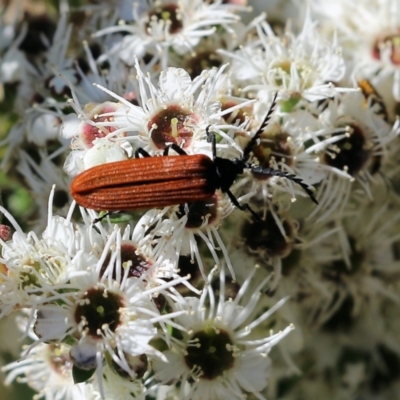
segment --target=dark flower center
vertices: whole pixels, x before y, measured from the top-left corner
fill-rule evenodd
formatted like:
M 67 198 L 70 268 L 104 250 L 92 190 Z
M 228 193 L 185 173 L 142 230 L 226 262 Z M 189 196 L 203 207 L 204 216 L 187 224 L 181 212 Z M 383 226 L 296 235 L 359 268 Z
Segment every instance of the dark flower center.
M 171 105 L 165 109 L 159 111 L 148 123 L 148 128 L 151 129 L 151 138 L 155 146 L 159 149 L 165 149 L 166 146 L 172 144 L 176 144 L 184 149 L 190 146 L 193 135 L 192 127 L 196 120 L 191 112 L 184 109 L 177 105 Z
M 121 255 L 121 278 L 125 274 L 124 270 L 127 268 L 129 269 L 128 273 L 128 277 L 133 277 L 140 278 L 145 272 L 151 268 L 152 264 L 153 263 L 140 254 L 137 247 L 130 241 L 124 241 L 121 245 L 120 255 Z M 110 252 L 104 261 L 101 271 L 101 275 L 103 275 L 110 262 L 111 254 Z M 113 279 L 117 280 L 117 272 L 114 264 L 112 275 Z
M 191 338 L 191 343 L 187 348 L 187 354 L 185 357 L 185 362 L 190 369 L 200 370 L 201 374 L 200 378 L 210 380 L 215 379 L 220 376 L 226 371 L 232 368 L 234 364 L 233 347 L 233 343 L 229 334 L 225 331 L 217 329 L 212 326 L 201 331 L 194 333 Z
M 263 168 L 267 168 L 271 167 L 271 161 L 282 162 L 290 166 L 293 164 L 292 153 L 288 140 L 289 136 L 287 133 L 281 132 L 277 133 L 264 133 L 261 137 L 261 143 L 253 148 L 253 152 L 255 157 Z M 269 175 L 253 172 L 252 173 L 254 177 L 260 180 L 264 180 L 269 178 Z
M 346 171 L 352 176 L 356 175 L 364 166 L 371 154 L 371 145 L 366 139 L 363 130 L 357 125 L 353 123 L 348 125 L 345 127 L 348 132 L 347 136 L 334 143 L 324 155 L 324 159 L 325 163 L 338 169 Z M 340 132 L 334 134 L 334 136 L 343 134 Z
M 75 311 L 75 320 L 78 325 L 84 321 L 84 327 L 88 330 L 88 334 L 96 338 L 102 337 L 99 331 L 101 331 L 107 328 L 114 332 L 120 323 L 120 316 L 119 312 L 120 308 L 124 306 L 121 296 L 106 290 L 102 287 L 96 287 L 88 290 L 81 299 Z
M 273 257 L 286 257 L 293 250 L 293 241 L 295 234 L 295 230 L 292 224 L 287 220 L 283 220 L 282 223 L 286 236 L 283 235 L 276 222 L 271 212 L 269 212 L 263 221 L 245 222 L 242 229 L 242 236 L 247 246 L 253 251 L 266 254 Z
M 183 25 L 180 11 L 179 7 L 175 4 L 168 4 L 162 5 L 156 7 L 149 12 L 149 21 L 158 21 L 162 20 L 169 25 L 168 31 L 171 35 L 177 33 L 182 30 Z M 151 22 L 149 22 L 147 26 L 149 30 L 151 28 Z
M 190 203 L 185 204 L 180 206 L 180 215 L 187 215 L 188 219 L 186 223 L 186 228 L 191 229 L 196 229 L 201 227 L 205 225 L 210 225 L 216 220 L 217 216 L 217 196 L 212 196 L 206 200 L 197 201 Z

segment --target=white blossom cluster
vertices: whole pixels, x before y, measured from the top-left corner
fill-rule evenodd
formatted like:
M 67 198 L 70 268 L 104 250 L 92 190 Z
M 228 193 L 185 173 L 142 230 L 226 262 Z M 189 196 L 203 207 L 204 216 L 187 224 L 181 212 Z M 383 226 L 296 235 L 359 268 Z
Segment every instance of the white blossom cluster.
M 400 34 L 400 3 L 396 0 L 318 0 L 283 2 L 256 0 L 186 0 L 38 1 L 35 8 L 22 0 L 8 3 L 0 9 L 1 222 L 0 227 L 0 358 L 6 386 L 20 381 L 36 392 L 34 399 L 57 400 L 181 400 L 270 399 L 396 400 L 400 391 Z M 199 187 L 196 199 L 190 190 L 197 180 Z M 13 322 L 18 328 L 17 334 L 4 327 Z

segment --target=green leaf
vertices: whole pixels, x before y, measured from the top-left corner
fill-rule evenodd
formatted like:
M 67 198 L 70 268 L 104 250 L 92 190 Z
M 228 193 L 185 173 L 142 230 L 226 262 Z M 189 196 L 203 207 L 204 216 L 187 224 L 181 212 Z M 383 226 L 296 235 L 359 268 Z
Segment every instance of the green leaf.
M 87 370 L 81 369 L 75 366 L 74 365 L 72 369 L 72 373 L 73 379 L 75 384 L 82 383 L 83 383 L 89 380 L 93 375 L 96 369 L 95 368 L 93 369 Z
M 70 335 L 69 335 L 65 337 L 62 342 L 70 346 L 72 346 L 76 344 L 77 343 L 77 339 Z
M 99 213 L 99 218 L 101 218 L 107 214 L 108 214 L 108 218 L 110 218 L 111 223 L 117 224 L 120 223 L 127 223 L 131 221 L 132 219 L 132 215 L 127 213 L 117 212 L 108 213 L 105 211 Z
M 32 207 L 32 200 L 31 196 L 28 191 L 21 187 L 16 190 L 9 196 L 8 201 L 8 208 L 10 212 L 14 215 L 14 214 L 22 216 L 28 214 Z

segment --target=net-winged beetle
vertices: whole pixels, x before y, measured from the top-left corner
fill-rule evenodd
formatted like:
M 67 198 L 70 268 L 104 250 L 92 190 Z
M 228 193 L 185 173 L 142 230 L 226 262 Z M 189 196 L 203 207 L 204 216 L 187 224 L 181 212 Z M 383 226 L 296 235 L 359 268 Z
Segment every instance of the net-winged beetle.
M 234 205 L 241 210 L 249 210 L 256 219 L 261 218 L 251 208 L 248 204 L 240 204 L 230 189 L 236 178 L 248 169 L 259 174 L 283 177 L 300 185 L 314 202 L 318 204 L 311 189 L 303 181 L 300 177 L 278 169 L 266 168 L 249 163 L 252 150 L 268 123 L 275 108 L 277 95 L 275 95 L 269 110 L 259 128 L 243 150 L 243 154 L 240 158 L 232 159 L 218 157 L 216 150 L 216 136 L 210 132 L 208 127 L 206 131 L 208 139 L 212 146 L 213 159 L 203 154 L 187 155 L 183 149 L 176 145 L 166 146 L 163 157 L 152 157 L 141 148 L 136 151 L 134 159 L 103 164 L 86 170 L 74 178 L 71 185 L 71 194 L 79 205 L 95 210 L 124 211 L 146 208 L 162 207 L 187 203 L 204 200 L 213 195 L 218 188 L 228 195 Z M 176 151 L 180 156 L 168 156 L 169 149 Z

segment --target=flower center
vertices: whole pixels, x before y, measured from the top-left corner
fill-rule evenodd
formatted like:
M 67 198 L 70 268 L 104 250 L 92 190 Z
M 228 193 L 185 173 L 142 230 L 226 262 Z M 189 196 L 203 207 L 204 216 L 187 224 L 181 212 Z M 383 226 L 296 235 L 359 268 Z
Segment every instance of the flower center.
M 340 170 L 344 170 L 352 176 L 356 175 L 364 166 L 371 154 L 371 144 L 366 139 L 363 131 L 359 126 L 354 123 L 343 126 L 348 133 L 348 134 L 345 138 L 341 139 L 333 144 L 324 155 L 324 159 L 325 163 Z M 332 135 L 334 136 L 343 134 L 339 132 Z
M 218 54 L 213 51 L 203 51 L 202 52 L 198 52 L 195 56 L 190 59 L 187 66 L 187 70 L 192 78 L 193 79 L 201 74 L 203 70 L 209 70 L 213 68 L 219 68 L 222 64 L 221 58 Z
M 145 374 L 148 368 L 149 363 L 146 354 L 142 354 L 138 356 L 133 356 L 129 354 L 124 352 L 125 361 L 129 364 L 129 368 L 136 373 L 134 378 L 125 370 L 118 364 L 113 360 L 111 360 L 110 366 L 115 373 L 119 376 L 128 381 L 134 381 L 134 379 L 141 377 Z
M 190 146 L 193 135 L 193 131 L 191 127 L 196 121 L 196 119 L 192 113 L 183 109 L 177 105 L 172 105 L 160 111 L 148 122 L 148 127 L 151 131 L 151 138 L 155 146 L 159 149 L 165 149 L 166 146 L 172 144 L 176 144 L 184 149 Z
M 48 344 L 48 354 L 50 363 L 54 371 L 61 376 L 66 378 L 70 377 L 72 366 L 72 362 L 71 358 L 69 354 L 69 347 L 62 344 Z
M 148 29 L 151 29 L 151 22 L 155 22 L 164 21 L 166 25 L 170 34 L 174 34 L 180 32 L 183 26 L 182 21 L 182 16 L 179 9 L 178 5 L 174 4 L 167 4 L 163 5 L 157 6 L 149 12 L 149 18 Z
M 0 223 L 0 238 L 5 242 L 12 240 L 13 235 L 14 231 L 10 226 L 3 224 Z
M 223 119 L 228 123 L 231 124 L 237 124 L 235 123 L 241 124 L 245 122 L 246 118 L 246 109 L 242 108 L 229 113 L 223 115 Z M 230 101 L 223 101 L 221 105 L 221 111 L 225 111 L 227 109 L 237 105 L 237 103 Z
M 217 218 L 218 211 L 217 206 L 218 201 L 217 196 L 214 195 L 207 199 L 185 204 L 180 206 L 180 210 L 178 214 L 179 216 L 187 215 L 188 218 L 185 227 L 189 229 L 197 229 L 207 225 L 211 225 Z
M 135 245 L 130 241 L 123 241 L 121 245 L 121 251 L 120 249 L 121 259 L 121 263 L 122 269 L 121 274 L 124 275 L 124 270 L 129 268 L 128 277 L 133 277 L 140 278 L 147 270 L 151 268 L 152 264 L 149 260 L 142 256 Z M 101 269 L 101 275 L 103 275 L 110 262 L 111 254 L 110 252 L 106 257 Z M 115 265 L 112 266 L 113 270 L 112 275 L 113 279 L 117 280 L 117 274 L 115 269 Z
M 259 254 L 263 253 L 273 257 L 285 257 L 290 254 L 293 248 L 293 242 L 296 232 L 292 224 L 287 220 L 283 220 L 282 224 L 286 235 L 284 237 L 271 212 L 268 212 L 264 221 L 245 222 L 242 229 L 242 236 L 245 240 L 245 244 L 249 247 L 251 251 L 255 251 Z
M 108 329 L 115 331 L 120 322 L 120 316 L 119 312 L 120 308 L 124 306 L 121 296 L 106 290 L 102 287 L 96 287 L 88 290 L 82 298 L 75 311 L 75 320 L 77 324 L 82 324 L 82 320 L 84 322 L 83 326 L 88 330 L 88 334 L 96 338 L 101 337 L 101 330 Z
M 268 73 L 269 81 L 270 79 L 275 86 L 282 86 L 288 88 L 291 82 L 292 74 L 291 75 L 293 60 L 283 60 L 278 62 L 272 67 Z M 310 88 L 314 83 L 315 77 L 312 69 L 305 60 L 300 61 L 296 60 L 295 66 L 299 80 L 298 84 L 299 88 L 306 89 Z
M 24 23 L 27 27 L 27 31 L 22 42 L 19 44 L 19 49 L 31 55 L 37 56 L 40 52 L 48 51 L 48 47 L 47 43 L 52 43 L 54 34 L 56 30 L 56 26 L 54 22 L 46 14 L 40 15 L 32 15 L 28 14 L 24 16 Z
M 178 261 L 177 267 L 179 276 L 184 277 L 190 276 L 188 282 L 194 286 L 197 287 L 201 286 L 203 282 L 199 267 L 197 261 L 189 255 L 180 255 Z M 182 294 L 187 294 L 191 293 L 189 289 L 183 284 L 179 284 L 174 287 Z
M 390 58 L 391 62 L 395 65 L 400 65 L 400 33 L 393 33 L 395 34 L 390 34 L 377 39 L 373 47 L 372 54 L 375 59 L 381 59 L 382 53 L 388 51 L 389 51 Z
M 21 287 L 25 290 L 33 290 L 37 288 L 40 289 L 41 286 L 40 281 L 37 275 L 44 271 L 42 271 L 40 263 L 34 260 L 29 259 L 19 274 L 19 279 Z
M 83 143 L 89 148 L 93 147 L 93 143 L 95 139 L 99 139 L 105 137 L 109 134 L 115 131 L 116 128 L 111 125 L 114 120 L 114 116 L 100 116 L 103 114 L 110 113 L 114 113 L 117 109 L 114 103 L 108 102 L 100 104 L 90 103 L 85 106 L 85 112 L 91 120 L 96 124 L 101 124 L 99 125 L 92 125 L 84 122 L 81 126 L 79 135 Z M 107 126 L 106 122 L 110 122 L 110 126 Z
M 211 380 L 220 376 L 226 371 L 234 366 L 233 343 L 229 334 L 225 331 L 216 329 L 212 326 L 201 331 L 195 332 L 191 338 L 191 345 L 187 347 L 187 354 L 185 357 L 185 362 L 190 369 L 200 370 L 201 374 L 199 378 Z
M 271 167 L 271 161 L 281 162 L 290 166 L 293 164 L 292 153 L 288 138 L 289 138 L 289 134 L 282 132 L 277 133 L 264 133 L 261 137 L 261 143 L 253 148 L 253 152 L 255 157 L 263 168 L 267 168 Z M 252 172 L 253 176 L 257 179 L 262 180 L 266 180 L 271 176 L 260 173 Z

